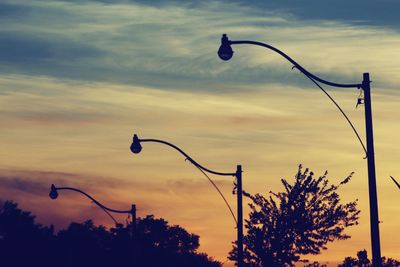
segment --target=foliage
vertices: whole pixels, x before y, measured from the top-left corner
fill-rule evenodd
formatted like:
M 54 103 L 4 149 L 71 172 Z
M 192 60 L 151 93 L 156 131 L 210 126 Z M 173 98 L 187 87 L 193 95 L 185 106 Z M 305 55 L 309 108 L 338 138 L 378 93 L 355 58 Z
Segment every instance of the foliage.
M 15 202 L 6 201 L 0 209 L 0 246 L 2 266 L 18 267 L 23 266 L 38 266 L 45 267 L 49 266 L 71 267 L 92 266 L 101 267 L 105 266 L 170 267 L 221 267 L 220 263 L 210 258 L 206 254 L 197 252 L 199 245 L 199 236 L 189 233 L 178 225 L 170 226 L 167 221 L 149 216 L 137 219 L 136 231 L 132 237 L 132 225 L 118 225 L 114 228 L 107 229 L 103 226 L 95 226 L 91 220 L 80 223 L 71 223 L 67 229 L 61 230 L 58 234 L 54 233 L 53 227 L 45 227 L 35 222 L 35 218 L 31 213 L 20 210 Z
M 368 259 L 367 251 L 366 250 L 362 250 L 357 252 L 357 258 L 350 257 L 346 257 L 342 263 L 337 266 L 339 267 L 372 267 L 372 261 Z M 394 259 L 390 258 L 382 257 L 382 266 L 385 267 L 400 267 L 400 262 Z
M 52 255 L 53 249 L 52 245 L 54 240 L 53 229 L 52 227 L 45 227 L 39 224 L 35 223 L 35 217 L 29 212 L 25 212 L 18 208 L 16 203 L 6 201 L 0 210 L 0 246 L 2 266 L 27 266 L 27 259 L 34 261 L 42 261 L 42 257 L 45 255 Z
M 300 165 L 293 184 L 284 179 L 281 180 L 285 190 L 279 193 L 270 192 L 270 196 L 266 197 L 259 194 L 252 195 L 248 193 L 243 194 L 253 202 L 249 204 L 251 211 L 246 222 L 247 233 L 244 239 L 245 250 L 244 254 L 246 266 L 292 266 L 299 260 L 301 255 L 318 254 L 322 249 L 326 249 L 326 244 L 338 239 L 343 240 L 351 237 L 343 233 L 346 227 L 356 225 L 360 211 L 356 207 L 357 201 L 341 204 L 337 191 L 340 186 L 349 183 L 352 173 L 337 185 L 330 185 L 327 177 L 327 173 L 317 178 L 307 168 L 303 171 Z M 230 259 L 237 259 L 236 244 L 230 254 Z
M 325 264 L 321 264 L 317 262 L 312 262 L 314 263 L 309 263 L 303 266 L 306 267 L 327 267 L 327 265 Z

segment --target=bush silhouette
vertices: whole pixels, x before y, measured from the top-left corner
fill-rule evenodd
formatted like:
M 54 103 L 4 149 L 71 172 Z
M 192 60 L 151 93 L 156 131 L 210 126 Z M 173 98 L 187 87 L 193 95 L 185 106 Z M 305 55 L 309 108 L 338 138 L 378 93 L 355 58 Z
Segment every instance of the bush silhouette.
M 372 267 L 372 262 L 368 257 L 367 251 L 365 250 L 361 250 L 357 252 L 357 258 L 350 257 L 346 257 L 342 263 L 337 266 L 339 267 Z M 385 267 L 400 267 L 400 262 L 394 259 L 390 258 L 382 257 L 382 266 Z
M 67 229 L 62 230 L 55 234 L 53 227 L 43 226 L 35 222 L 35 218 L 31 213 L 19 209 L 17 204 L 11 201 L 6 201 L 0 209 L 0 236 L 1 266 L 13 267 L 26 266 L 38 266 L 45 267 L 49 266 L 76 267 L 90 266 L 103 267 L 108 266 L 167 267 L 220 267 L 221 263 L 210 258 L 206 254 L 197 252 L 199 245 L 199 236 L 189 233 L 178 225 L 170 226 L 167 221 L 149 216 L 137 220 L 136 232 L 132 236 L 131 225 L 117 225 L 113 228 L 107 229 L 103 226 L 95 226 L 91 220 L 80 223 L 71 223 Z

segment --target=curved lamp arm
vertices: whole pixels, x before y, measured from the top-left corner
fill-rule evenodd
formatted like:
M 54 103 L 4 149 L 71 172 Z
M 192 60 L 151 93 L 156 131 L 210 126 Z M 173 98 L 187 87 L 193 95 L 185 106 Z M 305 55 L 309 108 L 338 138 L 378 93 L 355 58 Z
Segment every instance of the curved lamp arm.
M 238 262 L 237 266 L 242 267 L 243 257 L 243 221 L 242 198 L 242 169 L 241 165 L 237 165 L 236 173 L 217 172 L 204 167 L 198 163 L 180 148 L 173 144 L 162 140 L 154 139 L 139 139 L 137 135 L 134 134 L 132 143 L 130 149 L 134 154 L 138 154 L 142 149 L 141 142 L 153 142 L 163 144 L 168 146 L 176 150 L 184 156 L 205 175 L 207 179 L 211 182 L 214 187 L 218 192 L 224 201 L 232 216 L 235 222 L 238 234 L 237 244 L 238 248 Z M 217 175 L 224 176 L 233 176 L 236 178 L 237 196 L 237 219 L 234 213 L 228 202 L 218 187 L 212 180 L 205 172 Z
M 222 60 L 229 60 L 233 55 L 233 51 L 230 45 L 241 44 L 246 44 L 255 45 L 267 48 L 277 53 L 286 59 L 290 62 L 305 75 L 315 80 L 333 87 L 352 88 L 357 88 L 359 89 L 363 87 L 363 83 L 353 84 L 344 84 L 331 82 L 318 77 L 305 69 L 298 63 L 286 54 L 280 50 L 270 45 L 261 42 L 245 40 L 233 41 L 229 40 L 226 34 L 223 34 L 221 41 L 221 45 L 218 51 L 218 54 Z
M 69 187 L 57 187 L 53 184 L 52 183 L 50 192 L 49 194 L 50 198 L 55 199 L 58 197 L 58 191 L 61 190 L 68 190 L 77 192 L 85 196 L 94 202 L 96 205 L 105 210 L 116 213 L 127 213 L 129 214 L 133 211 L 131 210 L 117 210 L 109 208 L 105 206 L 99 202 L 94 198 L 81 190 L 75 188 Z
M 135 154 L 140 153 L 142 149 L 141 142 L 151 142 L 160 143 L 171 147 L 176 150 L 184 156 L 196 167 L 202 172 L 202 173 L 209 181 L 218 192 L 222 198 L 230 212 L 234 220 L 236 225 L 238 225 L 238 221 L 234 213 L 227 200 L 221 191 L 211 178 L 206 174 L 206 172 L 217 175 L 224 176 L 233 176 L 237 178 L 241 177 L 241 167 L 234 173 L 227 173 L 214 171 L 207 168 L 199 164 L 180 148 L 173 144 L 162 140 L 154 139 L 139 139 L 137 135 L 138 134 L 134 134 L 132 143 L 129 149 Z
M 236 172 L 234 173 L 219 172 L 211 170 L 203 166 L 197 162 L 191 157 L 181 149 L 175 145 L 165 141 L 156 139 L 139 139 L 135 133 L 134 135 L 133 142 L 131 146 L 131 151 L 134 153 L 138 153 L 141 151 L 141 147 L 140 143 L 145 142 L 151 142 L 160 143 L 168 146 L 171 147 L 176 150 L 184 156 L 194 165 L 200 169 L 213 174 L 223 176 L 237 176 Z
M 223 34 L 221 41 L 221 45 L 218 51 L 218 55 L 222 60 L 226 61 L 231 59 L 234 53 L 232 49 L 231 45 L 238 44 L 248 44 L 255 45 L 267 48 L 277 53 L 286 59 L 294 65 L 293 68 L 296 68 L 308 78 L 327 95 L 327 96 L 335 105 L 346 119 L 355 134 L 363 149 L 367 156 L 368 154 L 367 150 L 359 134 L 351 121 L 343 110 L 339 105 L 318 82 L 331 86 L 335 87 L 348 88 L 360 88 L 364 89 L 364 86 L 369 86 L 369 84 L 362 83 L 358 84 L 344 84 L 331 82 L 318 77 L 308 71 L 304 68 L 298 63 L 286 54 L 280 50 L 270 45 L 261 42 L 244 40 L 238 41 L 233 41 L 229 40 L 226 34 Z

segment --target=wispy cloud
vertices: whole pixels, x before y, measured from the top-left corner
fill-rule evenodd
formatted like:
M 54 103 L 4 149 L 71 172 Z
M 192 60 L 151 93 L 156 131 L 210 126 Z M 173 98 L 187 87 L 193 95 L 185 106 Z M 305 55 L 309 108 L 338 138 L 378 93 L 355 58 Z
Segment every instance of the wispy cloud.
M 219 196 L 206 179 L 193 179 L 177 180 L 169 179 L 164 182 L 127 181 L 113 177 L 102 177 L 68 173 L 25 170 L 14 170 L 0 169 L 0 201 L 14 200 L 24 209 L 33 212 L 37 217 L 38 222 L 44 224 L 55 224 L 57 229 L 64 228 L 72 221 L 82 221 L 88 219 L 94 219 L 96 223 L 113 227 L 113 222 L 96 205 L 92 204 L 90 200 L 75 192 L 59 191 L 59 196 L 57 200 L 51 200 L 48 196 L 50 184 L 54 183 L 58 187 L 75 187 L 88 193 L 105 205 L 111 208 L 129 210 L 131 204 L 136 204 L 138 216 L 142 217 L 151 214 L 166 218 L 173 224 L 182 224 L 198 234 L 208 233 L 230 241 L 233 237 L 228 233 L 220 233 L 224 227 L 219 219 L 229 217 L 229 213 Z M 231 182 L 215 179 L 216 183 L 225 193 L 232 206 L 234 202 L 230 192 L 232 186 Z M 124 222 L 128 215 L 115 215 L 120 222 Z M 226 241 L 224 246 L 229 248 L 230 242 Z M 202 217 L 204 213 L 209 214 L 207 218 Z M 234 224 L 232 220 L 230 224 L 233 230 Z M 214 228 L 209 225 L 221 225 Z
M 398 49 L 396 44 L 400 38 L 398 33 L 389 29 L 360 26 L 320 19 L 319 26 L 295 17 L 286 16 L 272 8 L 262 12 L 250 5 L 246 7 L 239 4 L 218 2 L 197 3 L 194 7 L 187 4 L 169 3 L 162 6 L 140 4 L 128 1 L 117 2 L 111 5 L 101 2 L 79 1 L 74 2 L 19 1 L 3 4 L 10 13 L 1 20 L 5 26 L 0 34 L 1 48 L 0 60 L 8 65 L 2 64 L 1 68 L 4 72 L 43 75 L 94 81 L 107 81 L 165 88 L 205 90 L 208 83 L 249 84 L 269 82 L 300 84 L 307 85 L 307 80 L 289 71 L 290 67 L 284 60 L 260 49 L 235 47 L 236 55 L 232 62 L 226 63 L 220 62 L 216 55 L 221 33 L 229 33 L 233 39 L 250 39 L 275 43 L 312 70 L 321 73 L 324 77 L 342 81 L 360 81 L 362 71 L 369 70 L 382 78 L 378 81 L 383 84 L 392 84 L 397 77 L 392 75 L 398 67 L 393 64 L 391 75 L 385 75 L 376 64 L 383 66 L 386 59 L 390 59 Z M 353 57 L 346 57 L 350 52 Z

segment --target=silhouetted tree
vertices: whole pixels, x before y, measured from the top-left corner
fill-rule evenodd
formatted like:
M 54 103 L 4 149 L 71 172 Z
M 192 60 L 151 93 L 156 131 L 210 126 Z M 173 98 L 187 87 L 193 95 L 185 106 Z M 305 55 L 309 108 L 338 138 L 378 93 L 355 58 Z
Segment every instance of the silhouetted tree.
M 356 224 L 360 212 L 356 207 L 356 201 L 345 204 L 341 204 L 337 191 L 340 186 L 347 183 L 351 179 L 352 173 L 337 185 L 330 185 L 327 177 L 327 173 L 317 178 L 307 168 L 303 171 L 300 165 L 293 184 L 284 179 L 281 180 L 285 190 L 279 193 L 270 192 L 269 196 L 265 197 L 260 194 L 252 195 L 246 192 L 243 194 L 253 202 L 249 204 L 251 211 L 246 222 L 247 233 L 244 238 L 245 251 L 244 255 L 247 266 L 292 266 L 299 260 L 301 255 L 314 254 L 320 253 L 321 249 L 326 249 L 326 244 L 337 239 L 346 239 L 351 237 L 343 233 L 345 228 Z M 237 259 L 236 243 L 230 254 L 230 259 Z
M 359 251 L 357 252 L 358 262 L 358 266 L 368 266 L 370 264 L 370 260 L 368 258 L 367 251 L 365 250 L 361 251 Z
M 6 201 L 0 209 L 0 266 L 14 267 L 37 266 L 45 267 L 49 266 L 74 267 L 83 267 L 94 266 L 98 267 L 121 266 L 150 267 L 220 267 L 221 263 L 210 258 L 206 254 L 197 252 L 199 245 L 199 236 L 189 233 L 178 225 L 171 226 L 163 219 L 156 219 L 153 215 L 138 219 L 135 233 L 132 237 L 131 225 L 118 225 L 114 228 L 107 229 L 103 226 L 95 226 L 91 220 L 80 223 L 71 223 L 67 229 L 59 231 L 58 235 L 54 234 L 53 227 L 45 227 L 35 222 L 35 218 L 31 213 L 20 210 L 15 202 Z
M 309 263 L 303 266 L 306 267 L 327 267 L 327 265 L 325 264 L 321 264 L 318 262 L 312 262 L 314 263 Z
M 197 254 L 196 252 L 199 246 L 199 236 L 189 233 L 184 229 L 178 226 L 169 226 L 167 222 L 163 219 L 156 219 L 152 216 L 148 216 L 139 220 L 137 226 L 137 231 L 136 235 L 137 241 L 141 246 L 138 248 L 141 252 L 139 257 L 142 264 L 146 263 L 146 266 L 162 266 L 166 267 L 185 266 L 191 266 L 195 267 L 200 266 L 218 267 L 222 265 L 218 262 L 208 258 L 206 254 Z
M 33 266 L 31 262 L 41 262 L 45 259 L 47 260 L 39 266 L 51 266 L 52 257 L 54 254 L 54 242 L 53 227 L 45 227 L 35 222 L 35 217 L 29 212 L 23 211 L 19 209 L 17 204 L 11 201 L 6 201 L 0 208 L 0 242 L 1 266 Z
M 371 259 L 370 261 L 368 258 L 367 252 L 366 250 L 362 250 L 357 252 L 357 258 L 347 257 L 346 257 L 342 263 L 337 266 L 339 267 L 372 267 Z M 400 262 L 394 259 L 390 258 L 382 257 L 382 266 L 385 267 L 400 267 Z
M 109 258 L 113 255 L 110 253 L 113 246 L 112 241 L 112 235 L 108 232 L 104 226 L 95 226 L 91 220 L 88 220 L 81 224 L 77 223 L 71 223 L 67 229 L 59 232 L 57 236 L 57 246 L 58 266 L 106 266 L 106 263 L 110 262 Z
M 338 267 L 353 267 L 358 265 L 358 260 L 356 258 L 350 257 L 346 257 L 343 262 L 343 263 L 338 265 Z

